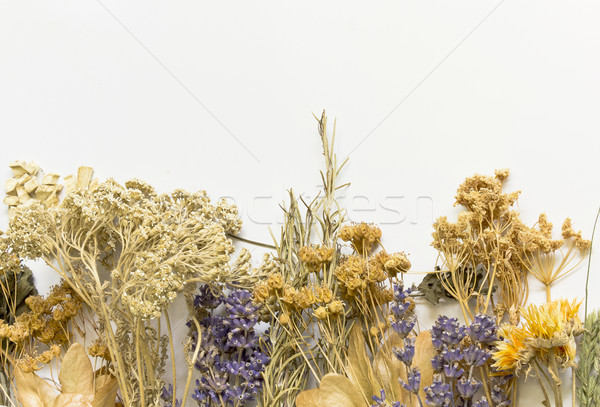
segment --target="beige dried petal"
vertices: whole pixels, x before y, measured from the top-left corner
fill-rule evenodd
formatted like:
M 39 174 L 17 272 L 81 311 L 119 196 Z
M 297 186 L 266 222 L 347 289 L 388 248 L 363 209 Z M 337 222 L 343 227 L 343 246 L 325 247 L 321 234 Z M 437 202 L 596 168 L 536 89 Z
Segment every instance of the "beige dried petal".
M 58 180 L 60 177 L 60 175 L 55 173 L 51 173 L 44 175 L 44 176 L 41 183 L 45 185 L 53 185 L 57 184 Z
M 17 398 L 24 407 L 52 407 L 57 396 L 49 384 L 34 373 L 25 373 L 22 369 L 15 365 L 14 372 L 14 379 L 15 381 Z
M 318 388 L 307 390 L 299 393 L 296 399 L 296 407 L 320 407 L 324 405 L 324 402 L 322 398 L 322 391 Z
M 57 397 L 54 403 L 53 407 L 94 407 L 91 402 L 91 400 L 87 397 L 77 393 L 63 393 Z
M 16 196 L 6 196 L 3 201 L 6 205 L 11 206 L 15 206 L 19 204 L 19 198 Z
M 55 186 L 53 185 L 47 185 L 43 184 L 39 186 L 38 187 L 36 191 L 36 198 L 42 201 L 43 201 L 53 194 L 55 190 Z
M 323 401 L 322 407 L 363 407 L 370 402 L 371 397 L 367 400 L 363 398 L 360 390 L 345 376 L 337 374 L 328 374 L 323 377 L 320 384 L 321 398 Z
M 404 392 L 399 382 L 399 378 L 406 380 L 406 369 L 404 364 L 397 358 L 393 355 L 393 348 L 402 348 L 404 344 L 403 340 L 396 332 L 392 332 L 376 354 L 373 363 L 373 371 L 379 382 L 383 384 L 383 388 L 390 399 L 404 403 Z
M 26 173 L 26 162 L 22 160 L 19 160 L 9 163 L 9 166 L 12 170 L 14 176 L 17 177 L 22 175 Z
M 432 384 L 434 371 L 430 360 L 435 356 L 435 349 L 432 342 L 430 331 L 421 331 L 415 342 L 415 355 L 413 361 L 414 365 L 418 368 L 421 373 L 421 387 L 419 393 L 422 400 L 425 400 L 424 388 Z
M 24 189 L 25 189 L 27 193 L 31 194 L 37 189 L 38 185 L 37 180 L 34 178 L 32 178 L 24 184 Z
M 377 382 L 373 373 L 372 365 L 366 351 L 365 340 L 359 324 L 355 324 L 350 333 L 349 339 L 348 356 L 347 375 L 351 382 L 361 390 L 364 396 L 369 399 L 373 396 L 374 387 L 377 392 L 382 388 Z
M 6 193 L 9 194 L 16 194 L 16 188 L 18 184 L 16 180 L 17 179 L 11 178 L 5 182 Z
M 76 177 L 73 175 L 68 175 L 64 177 L 64 183 L 65 189 L 67 193 L 73 192 L 76 189 L 77 181 Z
M 78 393 L 89 398 L 93 398 L 93 370 L 92 365 L 82 345 L 78 343 L 74 343 L 63 357 L 60 369 L 59 378 L 61 385 L 61 389 L 63 393 Z
M 87 189 L 89 186 L 92 180 L 93 172 L 93 168 L 84 166 L 80 166 L 78 170 L 77 179 L 77 189 Z
M 118 389 L 118 382 L 114 377 L 106 375 L 102 375 L 96 379 L 96 392 L 92 404 L 93 407 L 114 407 Z
M 17 189 L 17 194 L 19 201 L 19 203 L 23 204 L 32 198 L 30 196 L 27 192 L 24 187 L 20 186 L 18 186 Z
M 32 161 L 25 166 L 25 170 L 31 175 L 35 175 L 39 172 L 40 168 L 35 162 Z

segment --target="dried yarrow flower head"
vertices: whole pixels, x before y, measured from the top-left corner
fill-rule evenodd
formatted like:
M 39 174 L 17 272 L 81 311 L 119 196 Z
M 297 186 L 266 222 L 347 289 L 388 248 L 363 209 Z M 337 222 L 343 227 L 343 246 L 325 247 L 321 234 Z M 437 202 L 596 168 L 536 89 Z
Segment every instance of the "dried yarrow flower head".
M 530 255 L 524 260 L 524 264 L 534 277 L 546 287 L 547 301 L 551 302 L 551 286 L 556 282 L 573 271 L 580 265 L 589 249 L 592 242 L 583 238 L 581 231 L 577 232 L 573 229 L 571 218 L 566 218 L 561 229 L 562 239 L 553 239 L 552 235 L 553 225 L 548 220 L 546 214 L 540 214 L 537 225 L 538 229 L 533 228 L 529 229 L 522 228 L 519 232 L 519 236 Z
M 8 234 L 12 246 L 19 255 L 33 259 L 41 258 L 64 278 L 83 302 L 88 305 L 98 318 L 102 338 L 108 349 L 111 362 L 125 404 L 138 403 L 142 406 L 153 405 L 159 399 L 163 385 L 160 378 L 166 356 L 167 338 L 158 334 L 158 319 L 178 295 L 198 282 L 209 284 L 228 282 L 242 286 L 250 283 L 244 262 L 230 266 L 230 256 L 234 247 L 226 234 L 239 232 L 241 221 L 236 217 L 237 209 L 223 200 L 213 205 L 204 190 L 193 194 L 179 189 L 169 194 L 158 194 L 153 187 L 140 180 L 131 180 L 122 185 L 113 180 L 98 183 L 93 180 L 91 170 L 83 169 L 75 177 L 69 178 L 67 194 L 58 205 L 49 206 L 36 202 L 15 209 Z M 147 358 L 139 359 L 141 353 L 147 354 Z M 108 282 L 103 278 L 105 271 L 109 277 Z
M 536 227 L 528 227 L 521 221 L 517 212 L 512 209 L 520 192 L 503 193 L 504 184 L 509 174 L 508 170 L 497 170 L 495 176 L 475 175 L 466 179 L 457 192 L 455 205 L 459 205 L 467 209 L 458 215 L 456 222 L 452 223 L 445 217 L 438 218 L 434 224 L 433 245 L 440 253 L 442 270 L 438 275 L 445 292 L 457 300 L 466 320 L 471 318 L 473 305 L 477 313 L 487 313 L 493 301 L 493 311 L 500 320 L 507 314 L 513 326 L 519 323 L 519 311 L 526 302 L 529 290 L 527 276 L 530 271 L 548 287 L 548 298 L 550 298 L 549 286 L 577 266 L 571 260 L 578 253 L 586 250 L 590 243 L 581 237 L 581 233 L 573 231 L 568 219 L 563 228 L 563 240 L 569 240 L 569 248 L 565 254 L 560 251 L 563 241 L 551 239 L 552 227 L 545 215 L 541 215 Z
M 265 354 L 266 344 L 264 335 L 258 333 L 255 329 L 258 323 L 258 307 L 252 303 L 252 294 L 246 290 L 234 290 L 223 293 L 216 293 L 204 286 L 194 299 L 199 325 L 189 322 L 192 348 L 196 349 L 197 358 L 192 361 L 201 376 L 191 397 L 201 406 L 245 406 L 255 400 L 263 385 L 262 374 L 270 358 Z M 172 399 L 172 390 L 166 396 Z

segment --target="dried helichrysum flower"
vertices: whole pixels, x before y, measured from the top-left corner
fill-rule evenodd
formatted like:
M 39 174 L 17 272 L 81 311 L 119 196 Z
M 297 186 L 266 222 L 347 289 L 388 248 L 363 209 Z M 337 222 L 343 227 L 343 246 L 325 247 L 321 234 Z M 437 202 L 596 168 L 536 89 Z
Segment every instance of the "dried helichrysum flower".
M 395 277 L 399 273 L 405 273 L 411 268 L 411 264 L 408 258 L 404 252 L 398 252 L 400 253 L 395 253 L 391 255 L 384 265 L 385 269 L 390 277 Z
M 260 283 L 255 286 L 253 295 L 254 297 L 254 301 L 259 304 L 263 303 L 269 298 L 271 294 L 268 285 L 265 283 Z
M 333 259 L 334 249 L 321 246 L 316 247 L 310 246 L 305 246 L 300 249 L 298 254 L 301 261 L 306 265 L 309 272 L 313 273 L 317 273 L 321 270 L 323 265 L 329 262 Z
M 335 316 L 337 315 L 341 315 L 344 311 L 344 305 L 342 301 L 338 300 L 334 300 L 327 305 L 327 308 L 330 314 Z
M 277 273 L 278 274 L 271 274 L 268 278 L 266 283 L 270 293 L 272 295 L 276 292 L 282 289 L 283 289 L 285 283 L 284 282 L 283 276 L 281 274 Z
M 109 350 L 105 343 L 100 339 L 98 339 L 93 342 L 91 346 L 88 347 L 87 351 L 90 356 L 95 357 L 101 358 L 107 361 L 111 361 L 111 358 Z
M 329 287 L 325 285 L 321 285 L 316 287 L 315 292 L 316 298 L 318 303 L 326 304 L 330 303 L 334 298 L 334 297 L 333 293 Z
M 78 313 L 82 306 L 82 302 L 68 285 L 63 280 L 60 284 L 52 287 L 47 297 L 37 296 L 30 296 L 25 301 L 30 310 L 17 316 L 14 323 L 10 325 L 0 322 L 0 337 L 5 337 L 15 343 L 20 344 L 31 338 L 50 345 L 54 344 L 63 345 L 68 343 L 70 334 L 69 323 Z
M 318 306 L 314 311 L 313 314 L 316 318 L 321 319 L 328 319 L 326 318 L 330 315 L 329 314 L 326 308 L 322 306 Z
M 351 242 L 352 246 L 357 253 L 362 254 L 367 254 L 372 250 L 373 246 L 379 243 L 382 235 L 381 231 L 378 227 L 364 223 L 348 225 L 341 227 L 339 234 L 339 238 L 344 241 Z

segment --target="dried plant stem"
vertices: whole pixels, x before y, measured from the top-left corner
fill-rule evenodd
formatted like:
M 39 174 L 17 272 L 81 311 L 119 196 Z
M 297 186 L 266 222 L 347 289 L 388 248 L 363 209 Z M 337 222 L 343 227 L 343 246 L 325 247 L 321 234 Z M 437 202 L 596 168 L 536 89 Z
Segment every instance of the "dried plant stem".
M 181 406 L 185 407 L 189 390 L 191 383 L 194 367 L 194 361 L 196 361 L 201 347 L 201 327 L 196 317 L 192 316 L 191 320 L 195 325 L 198 336 L 196 345 L 194 350 L 193 355 L 188 364 L 188 369 L 185 388 L 184 391 Z M 175 390 L 174 392 L 174 398 L 175 396 Z
M 173 394 L 172 405 L 175 406 L 176 404 L 176 394 L 177 384 L 176 380 L 177 372 L 175 361 L 175 351 L 173 341 L 173 337 L 170 319 L 168 311 L 163 312 L 165 316 L 165 320 L 167 327 L 169 343 L 171 358 L 172 376 Z M 158 336 L 160 337 L 160 332 Z M 159 325 L 160 328 L 160 322 Z
M 595 220 L 591 238 L 590 243 L 590 247 L 588 255 L 588 264 L 586 276 L 585 295 L 585 307 L 584 311 L 585 313 L 584 318 L 587 319 L 588 311 L 588 299 L 589 279 L 590 275 L 591 261 L 595 232 L 599 217 L 600 217 L 600 207 L 599 208 Z
M 544 405 L 548 407 L 550 407 L 551 406 L 549 396 L 544 385 L 542 381 L 542 374 L 545 376 L 548 381 L 548 378 L 542 371 L 537 360 L 535 358 L 534 360 L 534 364 L 532 364 L 533 367 L 536 373 L 536 377 L 538 380 L 541 389 L 544 395 L 545 401 Z
M 559 374 L 558 366 L 557 361 L 557 356 L 552 352 L 551 359 L 551 365 L 549 369 L 552 379 L 555 396 L 555 407 L 563 407 L 562 384 Z

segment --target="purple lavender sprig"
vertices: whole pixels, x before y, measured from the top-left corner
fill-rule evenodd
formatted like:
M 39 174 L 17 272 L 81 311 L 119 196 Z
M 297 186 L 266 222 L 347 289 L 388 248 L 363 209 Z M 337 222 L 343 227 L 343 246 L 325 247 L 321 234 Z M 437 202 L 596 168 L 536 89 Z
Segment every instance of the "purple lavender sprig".
M 415 316 L 411 314 L 410 310 L 411 308 L 412 302 L 409 297 L 415 287 L 404 289 L 403 283 L 401 283 L 393 285 L 394 299 L 390 307 L 391 326 L 402 338 L 406 338 L 413 330 L 417 320 Z
M 406 405 L 402 404 L 398 401 L 387 401 L 386 398 L 386 394 L 384 389 L 380 389 L 380 396 L 373 395 L 372 400 L 377 404 L 373 404 L 369 407 L 388 407 L 388 403 L 392 403 L 391 404 L 392 407 L 406 407 Z
M 208 289 L 201 289 L 194 301 L 194 305 L 200 308 L 198 314 L 205 316 L 199 321 L 202 328 L 200 350 L 194 366 L 202 375 L 196 382 L 196 388 L 191 396 L 201 407 L 228 406 L 241 407 L 254 401 L 263 384 L 262 373 L 269 362 L 269 358 L 264 351 L 265 337 L 256 332 L 255 328 L 258 323 L 258 309 L 252 302 L 252 294 L 245 290 L 233 290 L 227 294 L 216 295 Z M 193 347 L 197 345 L 198 333 L 192 328 L 191 335 Z M 187 323 L 190 328 L 194 327 L 191 323 Z
M 474 377 L 474 369 L 486 365 L 491 357 L 491 349 L 494 342 L 498 339 L 497 328 L 494 317 L 486 315 L 476 315 L 472 323 L 468 328 L 460 324 L 456 318 L 451 318 L 441 315 L 431 329 L 432 342 L 437 351 L 431 362 L 434 369 L 437 373 L 435 382 L 426 388 L 427 404 L 433 406 L 451 405 L 456 406 L 473 406 L 484 407 L 489 406 L 489 401 L 483 396 L 476 402 L 477 395 L 483 387 L 483 383 Z M 499 383 L 494 386 L 493 381 L 498 379 L 483 378 L 483 380 L 488 380 L 492 401 L 499 406 L 506 406 L 508 401 L 507 388 Z M 446 403 L 449 397 L 450 402 Z

